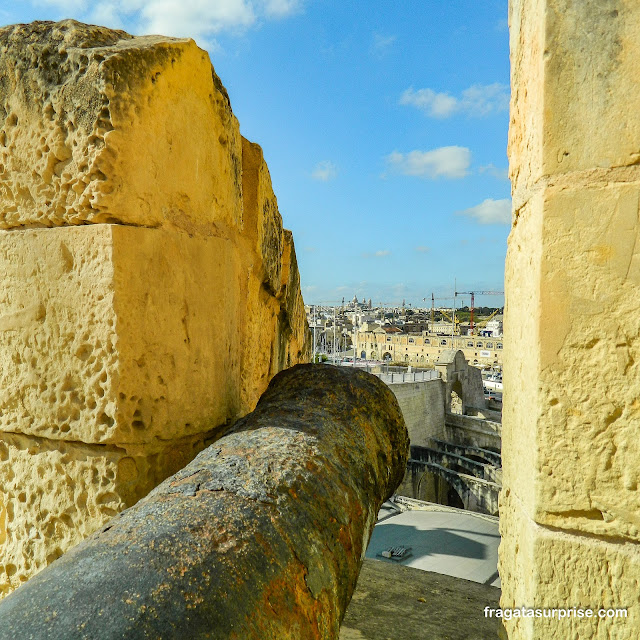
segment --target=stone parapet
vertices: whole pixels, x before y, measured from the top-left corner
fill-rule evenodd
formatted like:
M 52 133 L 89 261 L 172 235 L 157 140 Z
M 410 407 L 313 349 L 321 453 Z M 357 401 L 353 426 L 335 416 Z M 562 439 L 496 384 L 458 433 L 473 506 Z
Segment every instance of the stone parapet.
M 554 0 L 510 1 L 512 92 L 509 152 L 513 194 L 513 222 L 508 244 L 506 281 L 503 437 L 504 483 L 501 523 L 503 538 L 500 563 L 504 606 L 594 607 L 598 605 L 628 608 L 628 620 L 568 620 L 561 625 L 539 620 L 507 622 L 510 638 L 636 638 L 640 622 L 638 604 L 630 586 L 637 579 L 640 501 L 637 490 L 640 458 L 637 364 L 640 359 L 640 320 L 637 312 L 640 278 L 638 251 L 640 179 L 638 148 L 640 92 L 636 79 L 640 63 L 640 11 L 636 3 Z
M 0 308 L 0 447 L 0 530 L 0 595 L 8 592 L 180 468 L 238 418 L 252 410 L 274 374 L 284 368 L 309 359 L 308 333 L 292 236 L 284 228 L 261 149 L 242 138 L 226 92 L 209 59 L 191 40 L 152 36 L 137 38 L 121 32 L 67 20 L 59 23 L 41 22 L 0 28 Z
M 2 94 L 0 164 L 4 167 L 0 180 L 0 227 L 6 229 L 32 225 L 45 226 L 107 222 L 151 227 L 168 226 L 206 235 L 220 234 L 242 225 L 242 148 L 239 127 L 222 84 L 214 72 L 207 53 L 197 47 L 193 40 L 155 36 L 133 37 L 125 33 L 68 20 L 58 23 L 42 22 L 6 27 L 0 31 Z

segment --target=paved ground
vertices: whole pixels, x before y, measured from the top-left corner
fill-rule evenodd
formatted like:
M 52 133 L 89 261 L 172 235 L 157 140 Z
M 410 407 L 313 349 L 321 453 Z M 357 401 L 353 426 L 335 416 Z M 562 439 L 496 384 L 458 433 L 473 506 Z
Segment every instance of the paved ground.
M 340 634 L 340 640 L 497 640 L 506 638 L 496 617 L 484 617 L 484 607 L 497 608 L 500 595 L 499 589 L 469 581 L 380 561 L 365 559 L 355 593 L 345 615 Z
M 386 502 L 381 511 L 366 554 L 367 558 L 377 559 L 387 563 L 399 564 L 456 577 L 498 587 L 500 582 L 497 572 L 497 552 L 500 539 L 498 531 L 498 519 L 461 510 L 425 503 L 427 510 L 414 510 L 399 512 Z M 412 556 L 399 562 L 380 558 L 378 554 L 387 548 L 400 546 L 412 548 Z

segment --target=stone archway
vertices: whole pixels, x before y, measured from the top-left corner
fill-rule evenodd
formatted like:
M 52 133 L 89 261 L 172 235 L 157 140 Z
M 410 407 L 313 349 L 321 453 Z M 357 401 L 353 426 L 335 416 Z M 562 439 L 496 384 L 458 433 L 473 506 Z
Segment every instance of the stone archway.
M 460 381 L 456 381 L 451 387 L 450 408 L 450 412 L 456 414 L 463 414 L 463 396 L 462 385 Z
M 414 496 L 418 500 L 464 509 L 465 507 L 463 499 L 459 492 L 459 490 L 438 473 L 427 470 L 420 477 L 415 487 Z

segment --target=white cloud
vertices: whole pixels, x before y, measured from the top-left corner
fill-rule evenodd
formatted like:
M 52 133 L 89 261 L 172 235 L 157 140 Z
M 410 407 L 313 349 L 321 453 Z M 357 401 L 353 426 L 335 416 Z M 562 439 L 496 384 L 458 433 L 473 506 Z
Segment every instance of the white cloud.
M 487 173 L 498 179 L 504 180 L 508 180 L 508 169 L 506 168 L 502 169 L 496 166 L 492 163 L 484 166 L 479 167 L 478 170 L 479 173 Z
M 299 0 L 262 0 L 258 3 L 263 5 L 265 15 L 272 17 L 285 17 L 294 13 L 300 10 L 302 6 L 302 2 Z
M 416 92 L 412 87 L 404 91 L 400 99 L 400 104 L 414 106 L 425 112 L 432 117 L 440 118 L 444 118 L 448 117 L 454 113 L 458 106 L 458 100 L 452 96 L 446 93 L 437 93 L 430 89 L 420 89 Z
M 397 39 L 395 35 L 385 36 L 379 33 L 374 33 L 372 42 L 371 47 L 371 53 L 375 54 L 380 56 L 386 53 Z
M 134 34 L 148 33 L 179 37 L 193 37 L 202 47 L 217 46 L 211 38 L 224 31 L 242 33 L 262 20 L 283 18 L 301 10 L 305 0 L 103 0 L 99 3 L 91 3 L 86 0 L 30 0 L 33 5 L 54 7 L 68 15 L 72 14 L 79 19 L 96 21 L 113 26 L 119 26 L 127 19 L 135 23 Z
M 475 85 L 463 91 L 460 103 L 462 110 L 474 116 L 484 116 L 496 111 L 507 111 L 509 108 L 509 91 L 508 87 L 499 83 L 495 83 L 490 85 Z
M 370 252 L 364 252 L 361 257 L 368 258 L 382 258 L 391 255 L 391 251 L 387 249 L 383 249 L 385 250 L 379 250 L 372 253 Z
M 466 216 L 476 220 L 480 224 L 511 224 L 511 199 L 505 199 L 495 200 L 490 198 L 485 200 L 480 204 L 465 210 L 456 212 L 457 214 Z
M 336 165 L 329 161 L 321 161 L 315 166 L 311 176 L 313 179 L 324 182 L 327 182 L 337 177 L 337 169 Z
M 404 91 L 400 98 L 400 104 L 413 106 L 424 112 L 429 116 L 437 118 L 447 118 L 456 113 L 464 113 L 470 116 L 481 117 L 496 112 L 506 111 L 509 107 L 509 87 L 498 83 L 487 85 L 474 85 L 464 90 L 459 98 L 444 92 L 439 92 L 426 88 L 416 90 L 412 87 Z
M 124 29 L 124 26 L 121 18 L 121 14 L 118 8 L 112 4 L 106 3 L 101 3 L 94 7 L 90 15 L 90 22 L 101 25 L 107 26 L 111 28 Z
M 387 156 L 387 162 L 391 168 L 405 175 L 434 179 L 441 176 L 448 178 L 461 178 L 467 175 L 471 159 L 471 153 L 468 148 L 456 146 L 447 146 L 428 151 L 413 150 L 405 154 L 395 151 Z
M 146 0 L 141 8 L 141 28 L 143 32 L 183 37 L 193 37 L 197 40 L 201 40 L 225 30 L 243 30 L 251 26 L 256 22 L 257 18 L 252 5 L 245 0 L 225 0 L 214 2 L 207 0 Z
M 415 251 L 419 253 L 427 253 L 431 251 L 431 248 L 427 246 L 417 246 L 416 248 L 415 246 Z

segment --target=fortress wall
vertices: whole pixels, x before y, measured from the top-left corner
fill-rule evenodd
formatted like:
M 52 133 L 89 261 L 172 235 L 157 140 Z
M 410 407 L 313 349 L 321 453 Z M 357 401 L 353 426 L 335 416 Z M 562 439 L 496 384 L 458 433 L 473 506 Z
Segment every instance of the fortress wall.
M 136 38 L 118 31 L 68 21 L 11 26 L 0 30 L 0 300 L 0 594 L 7 593 L 188 462 L 227 425 L 253 409 L 272 376 L 281 369 L 308 359 L 307 331 L 292 236 L 284 229 L 260 147 L 242 139 L 226 93 L 206 54 L 191 40 L 152 36 Z
M 443 382 L 439 379 L 434 379 L 429 381 L 398 384 L 392 383 L 389 387 L 398 401 L 408 430 L 411 444 L 419 446 L 432 446 L 431 438 L 444 439 L 445 419 L 444 407 L 445 403 Z
M 640 8 L 631 0 L 573 2 L 568 0 L 510 0 L 512 95 L 509 151 L 513 198 L 513 215 L 506 267 L 506 286 L 503 436 L 504 488 L 501 497 L 501 552 L 502 606 L 628 608 L 628 619 L 516 619 L 506 623 L 511 639 L 635 638 L 640 624 L 637 585 L 640 580 L 639 404 L 640 317 L 636 311 L 640 292 L 640 258 L 638 253 L 640 174 L 640 86 L 636 81 L 640 64 Z

